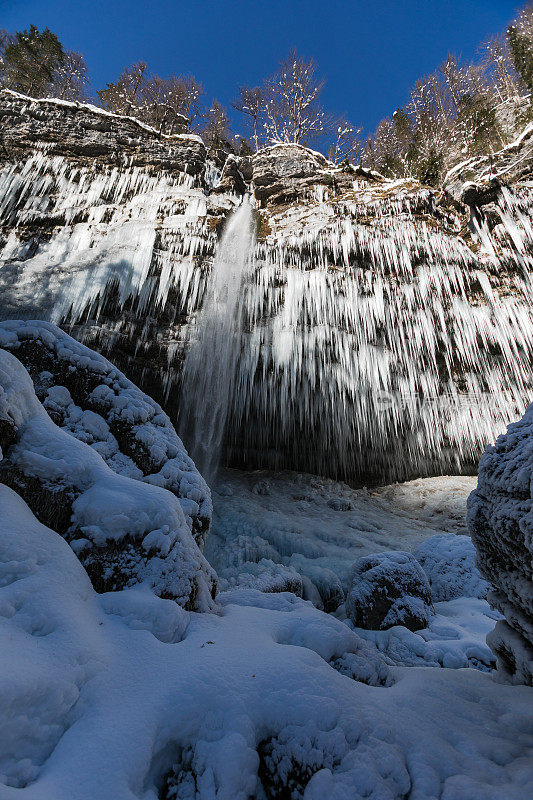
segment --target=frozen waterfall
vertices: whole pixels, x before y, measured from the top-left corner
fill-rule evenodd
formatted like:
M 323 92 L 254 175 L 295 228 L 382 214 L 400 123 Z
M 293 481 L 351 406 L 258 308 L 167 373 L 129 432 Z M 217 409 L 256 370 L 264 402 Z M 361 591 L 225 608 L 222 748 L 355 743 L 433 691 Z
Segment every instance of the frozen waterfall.
M 123 165 L 76 164 L 42 150 L 19 163 L 6 163 L 0 171 L 0 221 L 4 223 L 0 257 L 0 316 L 46 318 L 68 325 L 76 337 L 104 353 L 176 417 L 199 465 L 209 476 L 223 447 L 233 466 L 297 469 L 364 483 L 470 470 L 485 446 L 522 414 L 532 389 L 533 335 L 531 272 L 533 267 L 532 192 L 526 184 L 503 189 L 489 215 L 481 214 L 472 231 L 463 231 L 453 214 L 437 209 L 431 191 L 411 181 L 357 184 L 343 196 L 326 197 L 324 187 L 307 201 L 269 209 L 263 215 L 267 234 L 254 245 L 249 204 L 235 208 L 236 197 L 206 190 L 192 176 Z M 230 219 L 221 240 L 216 234 L 222 219 Z
M 213 482 L 219 465 L 225 429 L 236 377 L 236 368 L 241 342 L 243 283 L 252 266 L 252 207 L 246 197 L 240 206 L 231 216 L 222 235 L 214 260 L 204 302 L 185 362 L 182 377 L 183 392 L 178 429 L 188 445 L 190 454 L 207 481 Z

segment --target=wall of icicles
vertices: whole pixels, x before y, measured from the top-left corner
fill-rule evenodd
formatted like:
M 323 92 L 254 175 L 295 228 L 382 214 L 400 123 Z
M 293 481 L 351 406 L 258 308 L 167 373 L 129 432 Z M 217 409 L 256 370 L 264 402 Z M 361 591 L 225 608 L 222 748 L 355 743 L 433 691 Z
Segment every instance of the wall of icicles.
M 240 333 L 226 431 L 226 461 L 237 466 L 300 469 L 363 483 L 472 470 L 484 447 L 522 413 L 532 386 L 533 361 L 531 189 L 524 185 L 502 190 L 489 215 L 475 214 L 466 233 L 452 213 L 437 212 L 433 193 L 409 181 L 373 186 L 360 180 L 348 194 L 330 199 L 322 186 L 305 202 L 269 213 L 266 238 L 251 241 L 253 267 L 243 277 L 235 324 Z M 131 168 L 81 166 L 42 149 L 22 163 L 5 165 L 0 175 L 0 218 L 3 234 L 0 261 L 0 316 L 40 316 L 60 323 L 102 350 L 166 404 L 177 420 L 181 394 L 192 389 L 180 380 L 184 356 L 198 326 L 224 216 L 234 208 L 234 198 L 214 193 L 191 177 Z

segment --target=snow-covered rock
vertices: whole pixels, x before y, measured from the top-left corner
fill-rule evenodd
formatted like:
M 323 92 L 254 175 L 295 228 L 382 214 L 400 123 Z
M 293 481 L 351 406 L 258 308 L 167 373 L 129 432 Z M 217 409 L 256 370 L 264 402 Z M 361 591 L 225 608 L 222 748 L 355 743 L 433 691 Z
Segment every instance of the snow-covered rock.
M 327 180 L 330 185 L 332 181 L 330 173 L 331 164 L 319 153 L 297 144 L 280 144 L 260 150 L 253 158 L 253 185 L 255 197 L 264 205 L 267 201 L 271 204 L 292 203 L 303 197 L 308 197 L 316 185 Z
M 37 398 L 29 375 L 20 362 L 10 353 L 0 349 L 0 417 L 10 432 L 3 440 L 0 482 L 7 484 L 23 497 L 39 520 L 65 537 L 88 572 L 97 591 L 113 590 L 144 583 L 160 596 L 173 599 L 184 607 L 200 611 L 214 608 L 216 576 L 196 545 L 178 498 L 166 489 L 113 471 L 94 448 L 56 426 Z
M 488 447 L 480 462 L 478 485 L 469 498 L 468 520 L 472 537 L 478 553 L 478 565 L 481 573 L 491 584 L 490 601 L 506 618 L 498 622 L 488 641 L 498 658 L 497 667 L 500 677 L 511 682 L 533 685 L 533 404 L 520 421 L 509 426 L 506 433 L 501 435 L 493 446 Z
M 420 565 L 411 554 L 401 551 L 389 551 L 362 557 L 355 562 L 351 574 L 351 586 L 346 598 L 346 613 L 356 627 L 377 630 L 385 630 L 394 626 L 401 625 L 412 631 L 426 627 L 430 617 L 433 612 L 430 588 L 425 574 Z
M 470 597 L 485 598 L 490 585 L 482 578 L 476 565 L 476 550 L 472 540 L 469 536 L 450 533 L 432 536 L 414 550 L 413 555 L 422 566 L 430 584 L 432 598 L 434 602 L 446 601 L 461 597 Z
M 350 569 L 357 558 L 384 550 L 398 549 L 411 551 L 431 536 L 449 532 L 460 536 L 466 533 L 466 499 L 475 486 L 475 478 L 451 476 L 424 479 L 372 489 L 355 489 L 339 482 L 306 474 L 261 472 L 249 473 L 225 470 L 214 488 L 214 516 L 205 550 L 206 556 L 219 575 L 236 578 L 240 571 L 248 570 L 248 565 L 266 560 L 277 565 L 292 568 L 302 577 L 305 597 L 328 612 L 333 612 L 343 603 L 350 586 Z
M 2 126 L 5 148 L 11 158 L 25 155 L 38 139 L 45 145 L 48 153 L 101 164 L 120 164 L 157 170 L 162 168 L 195 176 L 201 175 L 205 167 L 206 149 L 200 137 L 193 134 L 167 136 L 160 134 L 153 128 L 131 117 L 114 114 L 89 104 L 65 101 L 51 98 L 34 99 L 5 89 L 0 93 L 0 122 Z
M 354 627 L 355 632 L 362 638 L 374 646 L 382 654 L 389 664 L 399 665 L 457 669 L 468 668 L 489 672 L 495 667 L 495 657 L 486 641 L 487 636 L 501 616 L 497 611 L 491 609 L 487 601 L 477 598 L 460 597 L 453 600 L 438 602 L 434 605 L 435 612 L 429 619 L 428 626 L 412 632 L 403 625 L 397 625 L 385 630 L 370 630 Z
M 169 490 L 178 497 L 193 537 L 202 548 L 210 525 L 212 509 L 210 492 L 161 407 L 139 389 L 102 356 L 77 342 L 54 325 L 38 321 L 0 321 L 0 347 L 13 352 L 26 368 L 32 378 L 37 396 L 53 421 L 60 427 L 97 451 L 113 471 Z

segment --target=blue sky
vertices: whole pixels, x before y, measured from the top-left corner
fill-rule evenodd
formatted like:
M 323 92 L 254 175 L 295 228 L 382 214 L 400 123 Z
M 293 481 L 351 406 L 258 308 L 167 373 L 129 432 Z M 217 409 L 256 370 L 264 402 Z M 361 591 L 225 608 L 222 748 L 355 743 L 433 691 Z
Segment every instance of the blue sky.
M 152 70 L 164 76 L 173 73 L 192 72 L 205 85 L 208 99 L 215 97 L 228 106 L 239 83 L 255 84 L 275 69 L 277 62 L 293 45 L 306 57 L 313 56 L 327 82 L 323 97 L 324 106 L 371 131 L 383 116 L 389 115 L 406 101 L 409 88 L 417 78 L 436 67 L 450 50 L 472 59 L 481 40 L 502 29 L 512 17 L 518 3 L 497 0 L 323 0 L 149 0 L 0 0 L 0 26 L 12 32 L 30 25 L 47 26 L 58 35 L 65 47 L 83 52 L 89 68 L 95 90 L 116 77 L 124 66 L 144 59 Z

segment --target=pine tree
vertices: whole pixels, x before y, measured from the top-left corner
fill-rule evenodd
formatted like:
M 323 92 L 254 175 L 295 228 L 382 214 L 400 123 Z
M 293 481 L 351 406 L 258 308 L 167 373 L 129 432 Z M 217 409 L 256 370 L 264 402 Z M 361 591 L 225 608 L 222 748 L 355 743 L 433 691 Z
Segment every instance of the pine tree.
M 13 90 L 35 97 L 40 97 L 47 94 L 53 81 L 55 71 L 64 63 L 65 55 L 62 46 L 57 37 L 47 27 L 41 33 L 34 24 L 29 29 L 16 33 L 13 41 L 9 42 L 5 48 L 3 56 L 3 69 L 5 85 Z
M 533 91 L 533 4 L 528 4 L 519 14 L 516 20 L 509 27 L 507 31 L 507 35 L 511 52 L 512 58 L 516 71 L 520 76 L 529 91 Z

